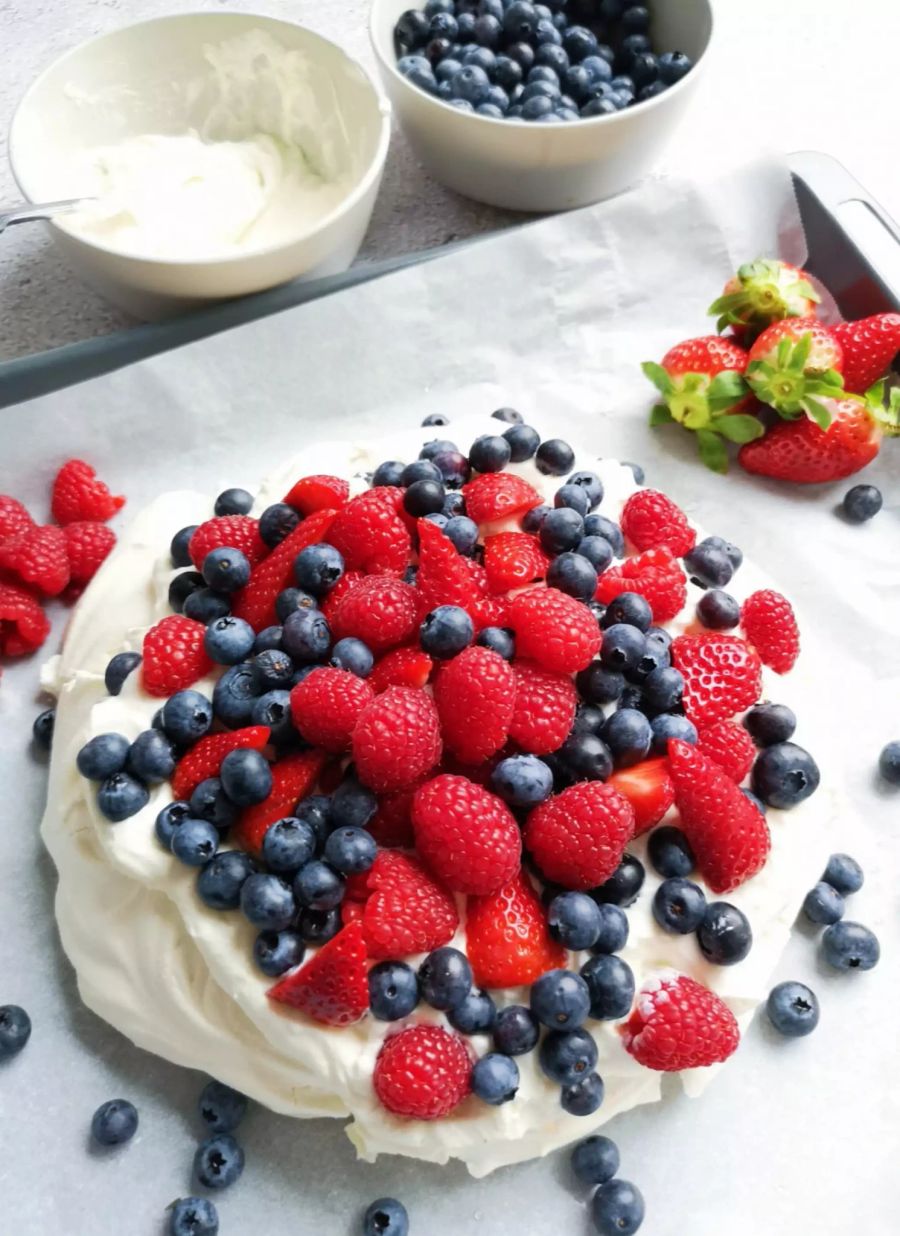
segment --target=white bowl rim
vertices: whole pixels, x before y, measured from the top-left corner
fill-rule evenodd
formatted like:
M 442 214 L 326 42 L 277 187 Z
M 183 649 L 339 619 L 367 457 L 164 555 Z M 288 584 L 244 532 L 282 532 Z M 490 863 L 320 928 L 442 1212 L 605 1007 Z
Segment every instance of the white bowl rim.
M 644 100 L 613 114 L 561 121 L 552 128 L 579 126 L 583 129 L 620 124 L 637 110 L 645 112 L 665 104 L 672 94 L 692 85 L 689 79 L 703 69 L 717 32 L 717 24 L 712 0 L 704 0 L 709 20 L 709 36 L 705 46 L 690 72 L 660 95 Z M 381 50 L 376 32 L 376 17 L 379 13 L 380 0 L 372 0 L 369 21 L 369 36 L 373 51 L 380 65 L 407 89 L 446 112 L 453 113 L 467 120 L 474 120 L 495 126 L 501 125 L 519 130 L 533 130 L 540 127 L 533 122 L 516 118 L 497 118 L 459 109 L 414 85 L 398 71 L 396 59 L 386 59 Z
M 218 257 L 184 258 L 158 258 L 127 251 L 94 239 L 70 233 L 50 219 L 51 226 L 67 238 L 119 259 L 167 267 L 198 267 L 205 268 L 237 265 L 282 252 L 324 230 L 354 208 L 382 173 L 390 144 L 392 107 L 377 83 L 363 65 L 338 44 L 301 23 L 251 10 L 235 11 L 190 10 L 183 13 L 172 13 L 122 25 L 89 38 L 62 53 L 43 69 L 28 87 L 15 108 L 7 132 L 8 159 L 16 183 L 28 202 L 35 201 L 17 171 L 15 129 L 20 113 L 42 81 L 68 59 L 92 45 L 128 30 L 198 18 L 251 19 L 273 25 L 300 29 L 315 40 L 332 48 L 350 65 L 359 70 L 375 96 L 381 120 L 378 145 L 362 179 L 329 213 L 289 240 Z

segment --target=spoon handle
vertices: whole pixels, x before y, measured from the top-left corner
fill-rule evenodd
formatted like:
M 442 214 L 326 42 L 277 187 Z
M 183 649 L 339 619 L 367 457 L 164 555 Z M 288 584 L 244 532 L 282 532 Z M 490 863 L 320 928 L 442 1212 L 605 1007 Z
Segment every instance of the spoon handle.
M 12 224 L 50 219 L 59 214 L 74 210 L 90 199 L 77 198 L 37 204 L 29 203 L 22 203 L 6 208 L 0 208 L 0 235 Z

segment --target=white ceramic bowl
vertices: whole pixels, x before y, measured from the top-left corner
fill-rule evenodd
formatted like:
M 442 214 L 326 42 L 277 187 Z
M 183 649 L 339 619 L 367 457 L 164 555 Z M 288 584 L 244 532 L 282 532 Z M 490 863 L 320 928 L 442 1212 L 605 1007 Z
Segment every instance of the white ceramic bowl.
M 325 116 L 344 130 L 340 150 L 347 181 L 346 194 L 331 212 L 311 225 L 298 218 L 297 234 L 283 243 L 222 258 L 199 260 L 162 260 L 128 255 L 102 242 L 71 234 L 63 224 L 50 225 L 56 242 L 81 275 L 114 302 L 141 317 L 162 317 L 212 300 L 256 292 L 298 277 L 311 278 L 344 271 L 352 263 L 367 229 L 381 179 L 390 139 L 390 108 L 366 73 L 337 46 L 299 25 L 253 14 L 205 12 L 166 17 L 133 25 L 89 41 L 59 58 L 30 87 L 13 117 L 9 143 L 11 166 L 24 197 L 35 202 L 71 196 L 61 171 L 74 148 L 96 147 L 143 133 L 183 134 L 192 127 L 202 131 L 209 117 L 211 92 L 219 89 L 203 50 L 259 31 L 296 56 L 289 63 L 302 62 L 302 72 Z M 229 111 L 227 138 L 243 138 L 281 123 L 286 137 L 310 119 L 309 114 L 281 116 L 264 70 L 247 97 Z
M 617 114 L 546 126 L 515 120 L 498 120 L 462 112 L 414 86 L 397 71 L 393 32 L 398 17 L 409 7 L 422 7 L 421 0 L 372 0 L 370 33 L 385 89 L 417 157 L 438 181 L 467 196 L 496 206 L 528 212 L 558 211 L 584 206 L 621 192 L 649 170 L 684 114 L 697 87 L 714 30 L 711 0 L 663 0 L 654 7 L 653 31 L 660 47 L 686 52 L 696 65 L 682 80 L 661 95 Z

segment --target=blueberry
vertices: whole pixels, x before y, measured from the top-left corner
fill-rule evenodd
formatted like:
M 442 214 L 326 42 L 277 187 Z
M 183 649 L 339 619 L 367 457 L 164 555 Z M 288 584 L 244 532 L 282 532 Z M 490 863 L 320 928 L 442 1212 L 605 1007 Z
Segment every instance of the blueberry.
M 595 954 L 610 954 L 620 952 L 627 942 L 629 931 L 628 919 L 625 913 L 619 906 L 608 903 L 598 903 L 599 927 L 597 937 L 590 950 Z
M 728 593 L 719 588 L 713 588 L 703 594 L 697 605 L 697 618 L 707 628 L 713 630 L 730 630 L 740 623 L 740 607 L 736 599 Z
M 647 636 L 648 644 L 667 650 L 671 649 L 672 641 L 672 637 L 670 633 L 663 628 L 656 626 L 651 626 L 647 632 Z
M 843 920 L 826 928 L 822 938 L 823 955 L 828 963 L 835 968 L 841 970 L 857 969 L 864 970 L 872 969 L 878 962 L 880 955 L 880 946 L 877 938 L 871 930 L 858 923 L 847 920 Z
M 698 733 L 695 726 L 685 716 L 664 714 L 651 719 L 651 729 L 653 736 L 651 747 L 651 755 L 665 755 L 667 751 L 668 740 L 676 738 L 694 745 L 698 742 Z
M 376 469 L 373 475 L 372 484 L 376 487 L 388 486 L 393 487 L 400 487 L 402 483 L 402 476 L 405 465 L 398 461 L 383 461 Z
M 406 1208 L 394 1198 L 379 1198 L 368 1207 L 364 1215 L 362 1228 L 363 1236 L 409 1236 L 409 1223 Z
M 501 472 L 511 460 L 511 445 L 504 436 L 496 435 L 482 435 L 473 443 L 468 455 L 471 466 L 480 473 Z
M 597 587 L 598 574 L 590 560 L 578 553 L 566 552 L 556 557 L 551 564 L 547 573 L 547 584 L 579 600 L 588 601 L 593 597 Z
M 549 17 L 540 17 L 534 32 L 534 42 L 538 50 L 545 45 L 557 46 L 561 45 L 562 40 L 560 32 Z
M 434 457 L 433 463 L 446 490 L 450 490 L 450 493 L 445 492 L 444 501 L 445 512 L 449 517 L 455 514 L 464 514 L 464 501 L 460 495 L 454 495 L 454 491 L 459 489 L 470 479 L 471 469 L 468 459 L 458 450 L 441 452 Z
M 264 510 L 259 521 L 259 533 L 264 543 L 271 548 L 277 547 L 299 525 L 301 518 L 299 512 L 284 502 L 279 502 L 271 505 Z
M 189 804 L 181 801 L 175 801 L 166 805 L 157 815 L 154 828 L 157 839 L 163 848 L 171 852 L 171 842 L 175 832 L 191 815 Z
M 216 854 L 219 842 L 219 835 L 215 827 L 210 821 L 190 816 L 177 826 L 171 837 L 171 851 L 185 865 L 195 867 L 204 867 Z
M 471 644 L 474 638 L 474 625 L 467 611 L 458 606 L 450 605 L 442 605 L 431 611 L 422 622 L 420 629 L 420 643 L 424 651 L 430 656 L 444 660 L 452 659 Z
M 242 807 L 253 806 L 263 801 L 271 792 L 273 781 L 270 764 L 260 752 L 252 749 L 237 749 L 227 753 L 222 762 L 219 774 L 223 789 L 231 801 Z
M 418 456 L 419 460 L 425 460 L 433 463 L 434 459 L 441 454 L 452 453 L 457 451 L 456 443 L 447 439 L 433 439 L 423 445 Z M 414 479 L 437 479 L 430 470 L 421 476 Z
M 401 479 L 403 486 L 407 488 L 419 481 L 426 480 L 441 483 L 441 472 L 429 458 L 421 458 L 404 467 Z M 441 446 L 446 449 L 452 446 L 452 443 L 440 442 Z
M 561 1106 L 568 1114 L 579 1117 L 587 1117 L 597 1111 L 602 1104 L 604 1097 L 604 1084 L 602 1078 L 595 1072 L 591 1072 L 576 1082 L 562 1087 L 560 1098 Z
M 574 550 L 584 536 L 584 521 L 581 515 L 572 508 L 562 507 L 548 511 L 540 525 L 540 540 L 543 548 L 550 556 Z
M 604 780 L 613 772 L 613 758 L 610 749 L 604 740 L 592 733 L 572 734 L 559 750 L 558 754 L 566 769 L 574 780 Z
M 235 804 L 227 797 L 218 778 L 207 778 L 196 787 L 190 798 L 190 816 L 195 819 L 206 820 L 218 829 L 230 827 L 235 821 L 239 813 Z
M 389 1022 L 405 1018 L 415 1009 L 419 1001 L 418 981 L 414 970 L 405 963 L 397 961 L 384 961 L 377 964 L 369 971 L 368 980 L 371 1013 L 376 1019 Z
M 517 463 L 523 462 L 533 458 L 540 444 L 540 435 L 532 428 L 523 424 L 516 424 L 504 432 L 503 436 L 510 448 L 510 462 Z
M 568 949 L 578 951 L 589 949 L 594 945 L 599 937 L 601 928 L 601 912 L 597 904 L 586 894 L 578 892 L 565 892 L 558 895 L 551 901 L 547 911 L 547 920 L 550 934 Z
M 785 705 L 766 703 L 753 706 L 744 717 L 743 724 L 758 747 L 767 747 L 786 742 L 793 736 L 796 728 L 797 720 L 793 711 Z
M 643 1221 L 645 1210 L 643 1198 L 638 1189 L 628 1181 L 616 1178 L 600 1186 L 595 1192 L 591 1201 L 591 1213 L 594 1225 L 600 1236 L 629 1236 L 638 1231 Z
M 404 508 L 409 515 L 415 518 L 421 518 L 429 515 L 441 513 L 446 495 L 442 482 L 428 479 L 422 479 L 412 483 L 406 491 L 404 498 Z
M 54 707 L 43 711 L 36 717 L 32 725 L 32 737 L 37 746 L 46 751 L 51 749 L 56 714 Z
M 263 930 L 280 931 L 291 925 L 297 910 L 296 899 L 289 884 L 277 875 L 266 873 L 252 873 L 244 883 L 241 890 L 240 907 L 244 915 L 252 925 Z
M 879 771 L 882 778 L 890 784 L 895 785 L 900 785 L 900 741 L 892 741 L 885 745 L 879 756 Z
M 324 911 L 335 909 L 343 899 L 345 891 L 345 881 L 331 867 L 322 861 L 312 860 L 299 870 L 294 879 L 293 892 L 300 905 L 313 910 Z
M 749 921 L 743 912 L 729 903 L 718 901 L 708 904 L 697 932 L 698 944 L 706 960 L 717 965 L 733 965 L 743 960 L 748 954 L 752 946 L 753 938 Z
M 583 64 L 573 64 L 561 75 L 561 83 L 567 94 L 579 104 L 585 103 L 589 97 L 589 91 L 594 79 Z
M 596 54 L 585 57 L 581 62 L 581 66 L 589 75 L 591 85 L 610 85 L 612 77 L 611 62 L 606 55 L 601 55 L 599 46 Z
M 343 875 L 359 874 L 369 870 L 374 862 L 377 851 L 376 842 L 370 833 L 363 829 L 354 827 L 343 827 L 332 832 L 326 842 L 323 857 L 328 864 Z
M 625 1016 L 631 1008 L 635 990 L 635 980 L 632 970 L 624 960 L 610 953 L 596 953 L 581 968 L 580 973 L 588 989 L 590 1001 L 590 1016 L 597 1020 L 615 1020 Z
M 685 53 L 676 50 L 671 52 L 665 52 L 659 56 L 659 64 L 660 78 L 665 85 L 670 86 L 681 80 L 693 68 L 693 62 Z
M 501 21 L 493 14 L 483 14 L 475 20 L 473 33 L 476 43 L 485 48 L 496 49 L 500 44 L 503 31 Z
M 587 103 L 582 106 L 580 114 L 582 118 L 589 118 L 597 116 L 613 115 L 620 109 L 611 97 L 594 97 L 589 99 Z
M 176 761 L 172 743 L 160 730 L 151 729 L 141 733 L 130 747 L 126 764 L 127 771 L 135 778 L 149 785 L 154 785 L 169 780 L 174 770 Z
M 458 551 L 465 556 L 471 556 L 475 549 L 478 542 L 478 526 L 470 519 L 464 515 L 450 517 L 445 529 L 445 534 Z
M 168 589 L 168 600 L 170 608 L 177 613 L 182 613 L 187 600 L 198 592 L 206 593 L 203 577 L 199 572 L 191 570 L 181 572 L 171 579 Z M 224 599 L 224 609 L 227 613 L 229 608 L 227 601 Z
M 617 710 L 630 709 L 642 710 L 644 706 L 643 693 L 641 685 L 627 683 L 617 703 Z
M 269 649 L 255 654 L 251 660 L 258 694 L 262 694 L 270 691 L 286 689 L 292 685 L 295 673 L 295 667 L 290 656 L 282 649 Z
M 189 1197 L 176 1200 L 172 1205 L 169 1227 L 169 1236 L 217 1236 L 219 1229 L 219 1222 L 216 1207 L 207 1198 Z
M 295 558 L 293 566 L 295 578 L 300 588 L 318 598 L 328 593 L 343 576 L 345 568 L 344 559 L 337 549 L 325 543 L 320 543 L 307 546 Z
M 497 765 L 491 776 L 491 784 L 494 791 L 507 802 L 516 807 L 528 808 L 546 800 L 553 791 L 553 777 L 549 766 L 536 756 L 524 754 L 506 758 Z
M 205 625 L 229 614 L 231 610 L 231 603 L 228 597 L 221 592 L 208 587 L 199 587 L 184 600 L 183 612 L 186 616 Z
M 741 787 L 741 792 L 756 808 L 762 815 L 766 815 L 768 810 L 767 806 L 749 789 Z
M 600 653 L 600 659 L 603 665 L 618 672 L 626 672 L 635 668 L 639 662 L 645 650 L 646 641 L 645 634 L 636 627 L 625 623 L 616 623 L 605 628 Z
M 531 987 L 530 998 L 531 1010 L 541 1023 L 552 1029 L 569 1030 L 579 1027 L 587 1017 L 590 1005 L 589 990 L 583 978 L 569 970 L 558 969 L 547 972 L 540 976 Z
M 580 735 L 587 734 L 599 735 L 605 723 L 605 716 L 601 709 L 593 705 L 581 702 L 577 707 L 571 733 Z
M 459 31 L 457 20 L 452 11 L 443 11 L 437 13 L 431 18 L 429 32 L 432 38 L 447 38 L 452 42 L 458 37 Z
M 463 494 L 456 490 L 452 490 L 446 494 L 443 512 L 451 522 L 455 516 L 465 516 L 465 500 Z M 406 571 L 415 571 L 418 569 L 410 566 Z M 458 457 L 465 462 L 467 467 L 467 463 L 462 456 Z M 444 457 L 437 457 L 440 459 L 446 458 Z
M 176 568 L 190 567 L 193 565 L 189 550 L 190 541 L 199 525 L 189 525 L 179 530 L 172 539 L 170 546 L 170 554 L 172 566 Z
M 290 703 L 290 693 L 283 689 L 274 689 L 265 693 L 254 701 L 250 719 L 253 725 L 263 725 L 270 728 L 272 742 L 280 743 L 296 738 L 296 732 L 293 726 Z
M 621 461 L 621 466 L 630 470 L 636 484 L 641 485 L 645 484 L 645 471 L 640 465 L 631 461 Z
M 332 939 L 342 929 L 342 920 L 340 910 L 336 908 L 329 910 L 316 910 L 307 908 L 302 911 L 298 920 L 298 930 L 303 940 L 318 947 Z
M 544 441 L 538 449 L 535 458 L 538 471 L 546 475 L 562 476 L 570 472 L 574 464 L 575 458 L 573 451 L 569 444 L 559 439 L 550 439 Z
M 628 767 L 640 762 L 649 752 L 652 740 L 652 732 L 650 722 L 643 713 L 635 709 L 619 709 L 607 720 L 603 732 L 603 739 L 611 751 L 617 767 Z
M 428 44 L 424 50 L 426 54 L 422 55 L 402 57 L 398 62 L 397 66 L 400 73 L 414 85 L 428 93 L 434 93 L 436 89 L 436 83 L 432 73 L 430 60 L 436 53 L 437 49 L 441 44 Z M 449 47 L 449 43 L 443 45 Z
M 576 686 L 583 699 L 593 704 L 605 704 L 615 702 L 621 695 L 625 686 L 624 676 L 616 671 L 609 669 L 597 660 L 576 675 Z
M 453 947 L 443 947 L 431 952 L 420 965 L 418 973 L 419 985 L 423 999 L 434 1008 L 445 1011 L 460 1003 L 472 990 L 472 970 L 466 955 Z
M 536 31 L 539 19 L 534 5 L 523 0 L 515 0 L 515 2 L 507 6 L 504 16 L 504 31 L 509 42 L 517 40 L 531 40 Z
M 526 512 L 521 521 L 523 531 L 531 534 L 535 534 L 539 533 L 548 514 L 551 508 L 543 504 L 532 508 Z
M 838 921 L 843 917 L 845 910 L 844 897 L 832 886 L 823 880 L 819 882 L 807 893 L 803 903 L 803 911 L 805 915 L 811 922 L 822 925 L 830 925 Z
M 247 1111 L 248 1101 L 244 1095 L 219 1081 L 212 1080 L 203 1088 L 198 1101 L 198 1113 L 203 1124 L 212 1133 L 228 1133 L 233 1131 L 240 1123 Z
M 684 566 L 691 579 L 704 588 L 724 588 L 730 581 L 734 573 L 734 569 L 730 560 L 724 550 L 711 546 L 707 540 L 697 544 L 684 558 Z
M 822 880 L 828 883 L 833 889 L 845 896 L 858 892 L 862 888 L 864 881 L 864 874 L 860 865 L 849 855 L 840 853 L 830 855 Z
M 144 784 L 125 772 L 113 774 L 101 783 L 97 796 L 97 803 L 100 811 L 107 820 L 116 823 L 135 815 L 149 802 L 149 793 Z
M 613 559 L 613 551 L 611 545 L 604 538 L 597 536 L 586 536 L 581 539 L 576 548 L 576 555 L 587 560 L 594 569 L 595 577 L 599 575 L 608 568 Z
M 486 627 L 481 630 L 476 639 L 477 644 L 491 649 L 508 661 L 512 660 L 515 654 L 515 639 L 512 631 L 505 628 L 493 627 Z
M 260 971 L 268 977 L 275 978 L 298 966 L 303 960 L 305 953 L 305 943 L 299 932 L 291 928 L 286 928 L 279 931 L 267 930 L 262 931 L 257 935 L 253 948 L 253 958 Z
M 598 0 L 596 6 L 599 18 L 603 21 L 610 23 L 618 22 L 627 4 L 627 0 Z
M 593 1185 L 604 1184 L 615 1176 L 619 1169 L 620 1157 L 618 1148 L 613 1141 L 603 1135 L 592 1135 L 575 1146 L 571 1154 L 571 1164 L 574 1175 L 584 1184 Z
M 279 622 L 284 623 L 293 612 L 318 609 L 317 600 L 309 593 L 296 588 L 287 588 L 277 595 L 275 606 L 276 614 Z
M 706 900 L 702 889 L 694 883 L 681 877 L 669 877 L 662 882 L 655 893 L 652 907 L 655 920 L 664 930 L 677 934 L 689 934 L 697 929 L 703 921 L 706 909 Z
M 584 520 L 584 532 L 586 536 L 599 536 L 607 540 L 612 547 L 615 556 L 620 558 L 625 554 L 624 538 L 619 526 L 605 516 L 597 513 L 592 513 Z
M 627 908 L 637 899 L 645 878 L 645 870 L 639 859 L 632 855 L 626 853 L 612 876 L 597 888 L 591 891 L 591 895 L 603 904 L 607 902 Z
M 553 1081 L 561 1085 L 572 1085 L 593 1071 L 597 1063 L 599 1054 L 596 1042 L 591 1034 L 583 1028 L 561 1030 L 551 1030 L 544 1036 L 539 1049 L 539 1063 L 545 1074 Z
M 497 1014 L 496 1006 L 491 996 L 485 990 L 473 989 L 466 997 L 447 1012 L 447 1018 L 453 1028 L 464 1034 L 471 1035 L 489 1033 L 494 1025 Z
M 516 63 L 526 73 L 535 63 L 535 50 L 528 41 L 519 40 L 506 45 L 506 55 Z
M 842 501 L 842 506 L 846 519 L 853 523 L 862 523 L 871 519 L 882 509 L 883 499 L 881 492 L 874 485 L 860 484 L 851 488 L 845 495 Z
M 519 1087 L 519 1069 L 512 1057 L 495 1052 L 490 1052 L 476 1061 L 471 1073 L 471 1085 L 473 1093 L 484 1102 L 494 1106 L 498 1106 L 514 1099 Z
M 786 809 L 792 808 L 812 795 L 818 787 L 820 779 L 819 770 L 812 756 L 804 749 L 791 742 L 784 742 L 768 747 L 760 753 L 754 765 L 752 776 L 752 790 L 769 806 Z
M 573 62 L 580 62 L 588 56 L 595 55 L 598 47 L 598 39 L 592 31 L 583 26 L 570 25 L 563 36 L 563 46 Z
M 487 73 L 477 65 L 465 65 L 451 81 L 455 100 L 468 103 L 473 107 L 485 101 L 489 92 L 491 83 Z
M 237 1181 L 243 1172 L 245 1159 L 243 1150 L 237 1141 L 229 1134 L 215 1134 L 199 1145 L 194 1158 L 194 1173 L 200 1184 L 209 1189 L 224 1189 Z
M 0 1060 L 8 1059 L 22 1051 L 30 1038 L 32 1027 L 31 1019 L 26 1011 L 18 1005 L 9 1004 L 0 1006 Z
M 680 671 L 671 667 L 662 667 L 653 670 L 643 682 L 643 692 L 644 700 L 654 712 L 669 712 L 680 705 L 684 688 L 684 679 Z
M 222 547 L 211 550 L 204 559 L 201 572 L 207 585 L 218 593 L 232 593 L 245 586 L 250 577 L 251 567 L 246 555 L 240 550 L 229 547 Z
M 124 1099 L 113 1099 L 102 1104 L 93 1115 L 91 1123 L 91 1135 L 96 1142 L 104 1146 L 120 1145 L 130 1140 L 137 1130 L 139 1120 L 137 1111 L 132 1103 Z
M 501 407 L 490 414 L 492 418 L 511 425 L 523 425 L 523 417 L 521 413 L 510 407 Z M 513 63 L 519 71 L 517 75 L 515 71 L 511 72 L 513 77 L 518 76 L 518 81 L 514 81 L 509 85 L 498 77 L 502 86 L 507 89 L 511 89 L 521 81 L 521 70 L 514 60 Z
M 216 683 L 213 694 L 213 710 L 216 717 L 230 727 L 236 727 L 248 723 L 258 693 L 257 680 L 252 664 L 246 662 L 229 668 Z
M 234 910 L 239 907 L 241 890 L 246 879 L 257 871 L 257 863 L 247 854 L 238 850 L 219 851 L 200 870 L 197 881 L 197 892 L 204 904 L 218 911 Z
M 129 742 L 123 735 L 116 733 L 103 733 L 89 740 L 80 750 L 76 758 L 77 767 L 82 776 L 94 781 L 102 781 L 124 769 L 130 748 Z
M 264 836 L 262 844 L 262 856 L 267 866 L 273 871 L 280 874 L 293 874 L 312 859 L 316 851 L 318 839 L 314 828 L 308 821 L 292 816 L 281 819 L 270 825 Z
M 733 570 L 737 572 L 743 561 L 743 554 L 739 547 L 719 536 L 713 536 L 705 537 L 703 544 L 713 549 L 723 551 L 726 555 L 731 563 Z
M 695 868 L 696 862 L 693 852 L 687 839 L 683 832 L 675 827 L 666 825 L 652 831 L 649 838 L 647 851 L 649 860 L 657 872 L 668 879 L 688 876 Z
M 568 482 L 558 489 L 554 497 L 554 507 L 559 508 L 570 508 L 578 512 L 582 519 L 590 512 L 590 502 L 586 490 L 579 486 Z
M 524 100 L 522 107 L 522 118 L 529 121 L 539 120 L 553 111 L 553 101 L 545 95 L 536 94 Z M 541 83 L 535 83 L 535 88 Z
M 363 828 L 376 812 L 378 804 L 375 795 L 368 789 L 362 786 L 354 778 L 346 778 L 332 796 L 331 805 L 332 827 L 351 826 Z
M 284 622 L 282 641 L 286 652 L 297 661 L 309 663 L 319 661 L 327 655 L 331 645 L 331 634 L 329 626 L 323 614 L 317 610 L 299 610 L 289 615 Z
M 767 998 L 766 1011 L 772 1026 L 785 1037 L 802 1037 L 812 1033 L 818 1024 L 820 1015 L 818 999 L 809 987 L 796 981 L 786 981 L 774 987 Z
M 498 1051 L 511 1056 L 527 1054 L 536 1047 L 539 1036 L 539 1024 L 531 1010 L 521 1005 L 511 1005 L 501 1009 L 497 1013 L 493 1028 L 494 1045 Z
M 121 652 L 112 657 L 106 668 L 104 680 L 107 692 L 112 696 L 118 696 L 127 678 L 142 663 L 142 655 L 136 652 Z

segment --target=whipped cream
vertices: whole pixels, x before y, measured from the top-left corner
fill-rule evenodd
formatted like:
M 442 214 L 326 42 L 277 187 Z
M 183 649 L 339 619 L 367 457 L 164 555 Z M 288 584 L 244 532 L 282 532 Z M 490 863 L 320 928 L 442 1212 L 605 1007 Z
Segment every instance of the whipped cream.
M 581 1120 L 561 1110 L 558 1089 L 542 1075 L 535 1052 L 518 1060 L 522 1082 L 515 1101 L 494 1109 L 471 1097 L 449 1117 L 432 1123 L 397 1119 L 378 1105 L 370 1079 L 383 1038 L 397 1028 L 369 1018 L 347 1029 L 324 1028 L 265 998 L 270 981 L 255 968 L 251 953 L 255 930 L 237 913 L 218 914 L 205 906 L 193 889 L 196 875 L 162 850 L 154 837 L 154 816 L 172 798 L 170 785 L 155 787 L 144 811 L 114 826 L 97 811 L 94 788 L 75 770 L 75 754 L 90 737 L 114 729 L 132 739 L 149 726 L 159 702 L 142 692 L 139 674 L 131 675 L 118 698 L 106 695 L 102 673 L 114 652 L 140 648 L 145 630 L 168 612 L 169 540 L 180 527 L 212 516 L 210 496 L 181 492 L 164 494 L 137 517 L 76 608 L 61 657 L 48 665 L 43 682 L 59 695 L 44 837 L 60 874 L 56 909 L 63 945 L 76 970 L 84 1002 L 141 1046 L 180 1064 L 207 1071 L 279 1112 L 296 1116 L 352 1116 L 346 1131 L 363 1159 L 394 1152 L 441 1163 L 458 1157 L 475 1176 L 543 1154 L 585 1135 L 619 1113 L 661 1097 L 662 1076 L 637 1064 L 624 1048 L 615 1023 L 589 1022 L 606 1088 L 605 1103 L 594 1116 Z M 693 937 L 664 933 L 649 909 L 659 879 L 648 865 L 645 886 L 629 912 L 630 936 L 622 955 L 633 970 L 638 987 L 669 968 L 691 975 L 723 996 L 744 1029 L 767 990 L 803 895 L 819 874 L 829 851 L 828 822 L 834 810 L 826 789 L 791 812 L 769 811 L 772 851 L 764 870 L 727 898 L 748 914 L 754 933 L 753 949 L 741 965 L 720 968 L 706 963 Z M 314 445 L 277 469 L 258 493 L 256 511 L 279 499 L 301 475 L 326 471 L 352 477 L 355 493 L 366 487 L 365 474 L 384 458 L 412 459 L 436 431 L 416 429 L 373 444 L 329 443 Z M 574 444 L 577 467 L 597 471 L 606 491 L 599 510 L 615 520 L 635 484 L 630 470 L 611 460 L 599 462 Z M 767 674 L 763 694 L 794 706 L 806 728 L 816 722 L 802 711 L 809 700 L 802 662 L 786 681 Z M 746 560 L 729 588 L 739 599 L 770 582 Z M 468 418 L 443 430 L 464 445 L 497 423 Z M 543 477 L 531 462 L 515 466 L 551 502 L 559 478 Z M 721 1066 L 681 1073 L 686 1092 L 699 1095 Z M 683 616 L 668 626 L 676 634 L 688 628 L 699 592 L 693 586 Z M 420 1005 L 410 1020 L 446 1024 L 443 1015 Z M 494 993 L 500 1003 L 527 1002 L 527 990 Z M 479 1054 L 489 1049 L 489 1038 L 476 1035 L 472 1044 Z M 644 838 L 628 847 L 644 859 Z M 465 947 L 464 925 L 453 943 Z M 196 684 L 209 693 L 214 679 Z

